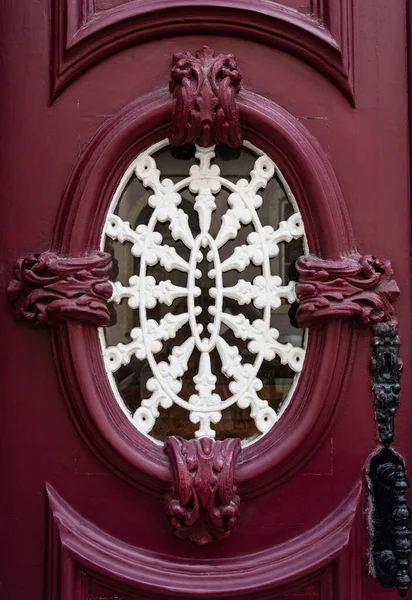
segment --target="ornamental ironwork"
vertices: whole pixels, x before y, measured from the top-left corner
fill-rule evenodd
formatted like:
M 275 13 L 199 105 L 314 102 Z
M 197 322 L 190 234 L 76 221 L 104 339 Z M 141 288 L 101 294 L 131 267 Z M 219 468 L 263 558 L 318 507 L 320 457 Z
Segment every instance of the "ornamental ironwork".
M 130 342 L 104 346 L 103 355 L 109 377 L 134 357 L 148 362 L 152 375 L 145 384 L 151 393 L 130 416 L 137 429 L 146 435 L 151 433 L 161 408 L 167 410 L 175 404 L 187 410 L 191 422 L 199 426 L 194 436 L 214 438 L 216 433 L 212 426 L 220 421 L 223 411 L 234 405 L 249 411 L 259 433 L 266 433 L 278 419 L 278 413 L 259 394 L 263 384 L 258 375 L 263 361 L 271 361 L 276 357 L 297 374 L 302 370 L 305 352 L 302 347 L 279 341 L 279 331 L 271 323 L 272 314 L 283 302 L 295 303 L 295 281 L 284 284 L 279 274 L 272 272 L 271 259 L 279 255 L 281 242 L 287 243 L 304 236 L 303 220 L 297 210 L 275 228 L 262 223 L 258 213 L 263 201 L 259 193 L 276 174 L 281 177 L 273 161 L 266 155 L 258 153 L 249 177 L 234 182 L 222 176 L 216 163 L 214 147 L 196 147 L 195 162 L 190 168 L 188 176 L 178 181 L 162 178 L 153 155 L 163 145 L 159 144 L 137 156 L 123 179 L 134 176 L 152 192 L 147 203 L 153 210 L 147 224 L 138 224 L 136 228 L 115 213 L 116 196 L 106 222 L 103 235 L 121 244 L 130 243 L 130 253 L 140 261 L 139 272 L 132 275 L 127 285 L 113 280 L 111 301 L 116 304 L 126 300 L 131 309 L 138 311 L 139 325 L 130 329 Z M 219 357 L 223 374 L 229 381 L 230 398 L 222 399 L 215 389 L 216 379 L 211 363 L 211 353 L 216 351 Z M 198 369 L 193 378 L 194 392 L 187 400 L 180 394 L 190 358 L 194 350 L 199 353 Z M 178 331 L 188 324 L 191 332 L 182 344 L 173 346 L 167 360 L 156 361 L 156 357 L 166 340 L 174 340 Z M 150 318 L 149 311 L 159 303 L 170 307 L 176 298 L 184 298 L 186 310 L 177 314 L 172 309 L 159 320 Z M 217 196 L 223 189 L 227 191 L 227 206 L 216 235 L 211 230 L 212 213 L 216 210 Z M 150 267 L 156 266 L 166 272 L 181 271 L 187 278 L 187 285 L 180 286 L 167 279 L 159 280 L 150 274 Z M 195 198 L 192 208 L 197 214 L 197 229 L 192 231 L 187 211 L 181 208 L 182 192 L 188 188 Z M 229 343 L 222 334 L 222 328 L 230 329 L 236 338 L 243 341 L 254 358 L 254 362 L 244 362 L 237 346 Z M 229 271 L 244 272 L 250 263 L 261 272 L 252 278 L 237 278 L 235 285 L 225 285 L 224 274 Z M 239 306 L 251 305 L 259 311 L 260 319 L 249 320 L 241 310 L 235 314 L 224 309 L 227 298 Z M 213 283 L 209 288 L 206 302 L 199 305 L 201 269 L 205 263 L 209 265 L 207 276 Z M 155 227 L 160 223 L 166 223 L 176 245 L 165 244 L 162 235 Z M 223 260 L 221 250 L 229 240 L 235 240 L 234 251 Z M 246 236 L 246 243 L 236 243 L 239 232 L 245 225 L 254 230 Z M 206 328 L 198 322 L 203 310 L 211 317 Z M 188 260 L 179 251 L 182 243 L 187 250 Z

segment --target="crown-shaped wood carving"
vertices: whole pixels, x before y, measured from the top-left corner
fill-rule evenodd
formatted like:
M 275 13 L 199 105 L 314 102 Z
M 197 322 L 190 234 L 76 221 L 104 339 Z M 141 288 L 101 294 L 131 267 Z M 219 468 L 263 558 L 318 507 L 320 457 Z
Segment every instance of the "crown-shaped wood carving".
M 174 105 L 169 140 L 172 145 L 179 146 L 190 143 L 195 143 L 200 146 L 207 147 L 217 144 L 224 144 L 231 147 L 237 147 L 242 145 L 242 137 L 238 109 L 236 103 L 236 97 L 240 89 L 242 75 L 238 67 L 236 59 L 232 54 L 220 54 L 214 57 L 214 51 L 206 45 L 196 52 L 195 58 L 190 52 L 179 53 L 173 54 L 173 64 L 171 73 L 170 90 L 174 98 Z

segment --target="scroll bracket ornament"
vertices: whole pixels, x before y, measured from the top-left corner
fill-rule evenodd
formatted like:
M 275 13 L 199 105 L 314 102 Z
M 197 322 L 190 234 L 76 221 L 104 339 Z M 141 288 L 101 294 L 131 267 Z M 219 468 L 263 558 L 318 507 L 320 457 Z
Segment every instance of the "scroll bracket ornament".
M 355 320 L 366 326 L 372 326 L 378 323 L 390 320 L 393 313 L 393 305 L 400 293 L 399 288 L 393 277 L 393 272 L 390 261 L 382 261 L 371 255 L 355 255 L 336 260 L 326 260 L 311 255 L 298 258 L 296 265 L 299 276 L 299 281 L 295 288 L 299 304 L 296 315 L 297 321 L 300 327 L 308 327 L 327 322 L 331 319 L 336 318 Z
M 234 438 L 217 441 L 207 438 L 187 440 L 176 436 L 168 438 L 165 443 L 165 451 L 169 457 L 173 473 L 170 492 L 167 498 L 166 513 L 176 536 L 183 539 L 187 538 L 197 544 L 203 545 L 215 540 L 223 540 L 229 536 L 238 519 L 240 501 L 234 479 L 236 462 L 240 452 L 240 439 Z
M 108 325 L 110 317 L 107 303 L 112 294 L 112 288 L 108 280 L 108 275 L 112 262 L 111 256 L 104 252 L 97 252 L 84 257 L 61 257 L 53 252 L 50 251 L 28 255 L 15 263 L 14 279 L 9 283 L 7 291 L 14 306 L 15 319 L 24 320 L 41 325 L 55 325 L 62 321 L 75 320 L 98 326 Z
M 242 77 L 235 58 L 232 54 L 220 54 L 214 57 L 214 51 L 206 45 L 197 51 L 195 56 L 188 52 L 174 54 L 169 87 L 174 99 L 174 103 L 169 138 L 171 145 L 178 146 L 195 143 L 201 147 L 209 147 L 215 144 L 224 144 L 231 147 L 238 147 L 242 145 L 242 137 L 240 125 L 239 114 L 236 103 L 236 97 L 239 91 Z

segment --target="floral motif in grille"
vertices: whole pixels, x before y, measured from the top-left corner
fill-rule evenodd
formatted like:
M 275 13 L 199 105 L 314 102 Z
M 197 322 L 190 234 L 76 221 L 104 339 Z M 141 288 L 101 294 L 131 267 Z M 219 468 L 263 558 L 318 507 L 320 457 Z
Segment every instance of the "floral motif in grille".
M 276 173 L 276 167 L 271 159 L 264 155 L 258 157 L 248 180 L 241 179 L 235 183 L 221 176 L 219 165 L 212 163 L 215 156 L 214 148 L 195 147 L 198 164 L 191 165 L 189 176 L 176 183 L 162 178 L 150 150 L 142 153 L 133 163 L 132 171 L 145 187 L 154 191 L 147 201 L 153 211 L 148 225 L 139 224 L 136 229 L 113 213 L 108 214 L 104 234 L 121 244 L 129 242 L 132 255 L 140 259 L 140 272 L 131 276 L 128 285 L 112 281 L 113 293 L 110 300 L 118 304 L 125 298 L 131 308 L 139 311 L 139 326 L 130 331 L 131 341 L 104 348 L 104 359 L 107 370 L 112 374 L 136 356 L 138 360 L 147 360 L 153 373 L 146 386 L 151 394 L 132 415 L 132 421 L 141 433 L 150 434 L 159 413 L 159 408 L 168 409 L 175 403 L 188 411 L 191 422 L 199 425 L 195 436 L 214 438 L 216 433 L 212 426 L 220 421 L 223 411 L 236 404 L 243 409 L 249 409 L 258 430 L 265 434 L 278 419 L 277 412 L 258 396 L 263 385 L 257 374 L 263 361 L 271 361 L 276 357 L 297 373 L 302 369 L 305 349 L 278 341 L 279 331 L 271 325 L 271 313 L 279 308 L 283 299 L 292 304 L 296 299 L 294 282 L 283 285 L 281 278 L 271 272 L 270 259 L 278 255 L 280 242 L 287 243 L 305 235 L 301 215 L 297 212 L 274 228 L 261 223 L 258 211 L 263 202 L 259 193 Z M 210 292 L 208 336 L 197 320 L 202 310 L 195 302 L 201 291 L 196 284 L 201 275 L 198 265 L 203 259 L 202 249 L 207 249 L 206 257 L 211 267 L 207 275 L 215 282 Z M 188 361 L 196 347 L 200 354 L 198 371 L 193 380 L 196 391 L 187 401 L 179 395 L 188 366 Z M 229 380 L 230 398 L 222 400 L 215 390 L 216 378 L 212 370 L 210 354 L 215 348 L 219 354 L 222 372 Z M 153 276 L 147 274 L 147 268 L 158 264 L 166 271 L 178 270 L 187 274 L 187 286 L 180 288 L 167 279 L 157 282 Z M 212 214 L 216 207 L 216 196 L 223 187 L 229 191 L 228 205 L 215 238 L 210 234 Z M 188 215 L 180 207 L 182 199 L 180 192 L 187 188 L 195 195 L 194 209 L 197 213 L 200 232 L 194 236 L 189 226 Z M 261 311 L 261 318 L 250 321 L 242 314 L 233 315 L 223 310 L 224 297 L 234 299 L 239 305 L 252 304 Z M 179 314 L 168 313 L 158 321 L 148 318 L 147 311 L 160 303 L 170 306 L 176 298 L 185 298 L 187 310 Z M 256 356 L 253 364 L 244 364 L 238 347 L 229 345 L 221 334 L 222 326 L 229 327 L 237 338 L 248 344 L 248 350 Z M 178 330 L 189 323 L 191 335 L 180 345 L 173 346 L 167 361 L 156 362 L 156 354 L 160 352 L 165 341 L 175 338 Z M 261 273 L 251 281 L 240 278 L 234 286 L 224 287 L 223 273 L 235 269 L 241 274 L 250 263 L 261 268 Z M 187 261 L 172 247 L 163 243 L 162 235 L 155 229 L 158 222 L 167 223 L 174 240 L 180 240 L 191 252 Z M 238 245 L 225 261 L 220 259 L 220 249 L 231 239 L 236 239 L 241 227 L 252 223 L 254 231 L 248 235 L 245 244 Z

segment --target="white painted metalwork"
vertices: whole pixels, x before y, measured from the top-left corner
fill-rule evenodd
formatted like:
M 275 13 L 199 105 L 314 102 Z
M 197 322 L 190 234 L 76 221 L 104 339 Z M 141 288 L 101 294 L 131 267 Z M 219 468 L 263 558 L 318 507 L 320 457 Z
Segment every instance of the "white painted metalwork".
M 258 155 L 249 179 L 241 179 L 235 183 L 221 176 L 219 166 L 213 163 L 215 149 L 197 147 L 195 156 L 198 162 L 190 167 L 189 176 L 176 183 L 162 178 L 152 154 L 163 146 L 163 142 L 140 154 L 128 169 L 115 196 L 105 224 L 102 241 L 103 248 L 106 236 L 123 244 L 129 241 L 131 254 L 140 259 L 140 272 L 130 277 L 128 286 L 114 281 L 111 301 L 118 304 L 125 299 L 131 309 L 139 310 L 139 326 L 130 331 L 131 341 L 107 347 L 102 334 L 104 360 L 109 376 L 136 356 L 140 360 L 147 359 L 153 375 L 147 382 L 147 389 L 152 393 L 130 417 L 139 431 L 149 435 L 159 414 L 159 408 L 168 409 L 175 403 L 188 411 L 191 422 L 199 425 L 196 437 L 216 437 L 211 425 L 219 422 L 223 411 L 235 403 L 243 409 L 247 408 L 261 433 L 267 432 L 278 419 L 276 411 L 257 395 L 263 386 L 258 374 L 263 360 L 271 361 L 277 356 L 297 373 L 302 370 L 305 349 L 278 342 L 279 331 L 271 325 L 271 313 L 280 307 L 283 299 L 290 303 L 296 301 L 294 281 L 285 286 L 278 275 L 272 274 L 270 259 L 278 255 L 280 242 L 287 243 L 304 235 L 303 222 L 289 189 L 285 187 L 296 212 L 275 230 L 272 226 L 262 224 L 258 214 L 263 199 L 258 193 L 276 173 L 284 181 L 272 160 L 266 155 Z M 147 203 L 154 209 L 147 225 L 140 224 L 134 229 L 113 212 L 128 181 L 134 175 L 153 192 Z M 195 302 L 201 291 L 196 283 L 202 275 L 198 267 L 204 259 L 201 249 L 207 249 L 206 259 L 211 265 L 207 276 L 215 282 L 210 293 L 208 336 L 197 320 L 202 310 Z M 193 379 L 196 392 L 187 401 L 179 395 L 189 359 L 196 347 L 200 354 L 198 372 Z M 224 401 L 215 391 L 216 378 L 212 370 L 210 354 L 215 348 L 219 354 L 223 374 L 230 380 L 229 387 L 232 396 Z M 147 266 L 160 265 L 167 272 L 178 270 L 187 274 L 187 287 L 178 287 L 168 280 L 157 282 L 154 277 L 147 274 Z M 176 298 L 186 298 L 187 311 L 180 314 L 167 313 L 159 322 L 147 317 L 147 311 L 160 303 L 170 306 Z M 242 314 L 234 315 L 223 311 L 224 297 L 236 300 L 239 305 L 251 304 L 262 312 L 261 317 L 251 322 Z M 193 209 L 197 212 L 200 231 L 195 237 L 189 226 L 188 216 L 179 206 L 182 200 L 180 192 L 188 188 L 195 197 Z M 256 356 L 253 364 L 243 364 L 238 347 L 229 345 L 221 335 L 222 326 L 230 328 L 236 337 L 248 344 L 248 350 Z M 212 212 L 216 209 L 216 197 L 222 187 L 229 191 L 228 207 L 221 220 L 220 228 L 214 237 L 211 233 Z M 188 323 L 191 335 L 180 345 L 173 347 L 167 361 L 156 362 L 156 354 L 161 350 L 164 341 L 175 338 L 178 330 Z M 163 243 L 162 235 L 154 229 L 158 222 L 167 223 L 174 241 L 180 240 L 191 252 L 187 261 L 172 247 Z M 261 274 L 251 280 L 239 279 L 235 285 L 225 287 L 223 273 L 234 269 L 242 273 L 250 263 L 261 268 Z M 241 227 L 252 223 L 254 231 L 248 235 L 245 244 L 238 245 L 225 261 L 220 259 L 220 249 L 231 239 L 236 239 Z

